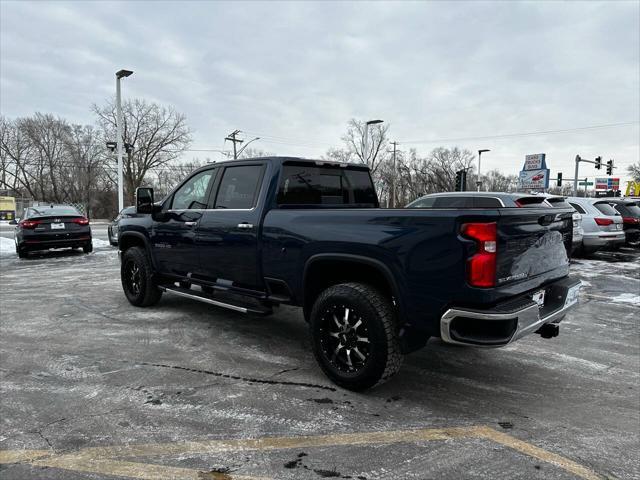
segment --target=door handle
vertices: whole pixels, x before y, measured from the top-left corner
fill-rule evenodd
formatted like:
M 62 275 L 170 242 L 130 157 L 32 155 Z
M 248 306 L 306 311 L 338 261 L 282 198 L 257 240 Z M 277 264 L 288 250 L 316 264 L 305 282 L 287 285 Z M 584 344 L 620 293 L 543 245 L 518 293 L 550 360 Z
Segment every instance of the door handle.
M 188 226 L 194 226 L 199 222 L 195 221 L 188 221 L 183 223 L 185 224 L 183 225 Z
M 237 228 L 242 229 L 251 229 L 253 228 L 253 224 L 248 223 L 244 222 L 237 225 Z

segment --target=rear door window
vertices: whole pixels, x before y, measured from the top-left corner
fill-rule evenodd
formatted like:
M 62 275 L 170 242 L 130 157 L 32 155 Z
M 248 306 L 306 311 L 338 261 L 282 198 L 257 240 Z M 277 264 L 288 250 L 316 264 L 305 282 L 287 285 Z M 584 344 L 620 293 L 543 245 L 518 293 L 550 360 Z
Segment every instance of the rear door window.
M 260 187 L 264 169 L 264 165 L 244 165 L 240 166 L 227 167 L 221 179 L 215 204 L 215 208 L 232 209 L 250 209 L 254 207 Z
M 475 208 L 498 208 L 502 207 L 502 202 L 498 198 L 477 196 L 473 200 L 473 204 Z
M 569 202 L 569 203 L 577 212 L 582 214 L 586 214 L 586 211 L 579 205 L 578 204 Z
M 619 215 L 619 214 L 610 204 L 606 203 L 595 203 L 594 205 L 603 215 L 612 216 Z
M 426 197 L 417 200 L 407 206 L 407 208 L 432 208 L 436 199 L 436 197 Z
M 440 197 L 436 197 L 434 204 L 434 208 L 473 208 L 473 198 L 465 196 L 442 196 Z
M 571 208 L 571 205 L 563 198 L 559 197 L 553 198 L 554 197 L 550 198 L 545 199 L 555 208 Z

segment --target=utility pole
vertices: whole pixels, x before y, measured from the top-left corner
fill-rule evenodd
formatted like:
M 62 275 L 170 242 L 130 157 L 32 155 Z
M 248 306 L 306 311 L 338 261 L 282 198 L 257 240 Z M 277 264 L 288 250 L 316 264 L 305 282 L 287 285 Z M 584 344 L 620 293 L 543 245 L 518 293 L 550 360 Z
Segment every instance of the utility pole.
M 392 201 L 391 202 L 391 208 L 395 208 L 396 204 L 396 173 L 397 169 L 396 164 L 396 154 L 397 150 L 396 148 L 398 143 L 399 142 L 395 141 L 390 143 L 393 145 L 393 152 L 392 174 L 391 197 Z
M 237 150 L 236 143 L 243 143 L 243 140 L 235 138 L 241 131 L 236 129 L 225 138 L 225 142 L 227 140 L 233 142 L 234 158 L 235 161 L 237 158 Z

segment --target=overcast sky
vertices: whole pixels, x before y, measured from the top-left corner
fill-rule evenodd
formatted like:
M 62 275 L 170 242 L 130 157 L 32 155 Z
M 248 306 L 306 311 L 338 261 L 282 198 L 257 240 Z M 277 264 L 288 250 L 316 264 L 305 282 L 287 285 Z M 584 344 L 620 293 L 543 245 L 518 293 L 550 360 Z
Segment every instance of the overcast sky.
M 386 120 L 401 149 L 417 148 L 422 155 L 439 146 L 492 149 L 483 156 L 483 167 L 514 173 L 521 169 L 526 154 L 545 152 L 553 177 L 558 170 L 572 177 L 574 156 L 613 158 L 621 168 L 640 159 L 640 2 L 418 2 L 405 3 L 269 2 L 36 2 L 0 1 L 0 102 L 2 114 L 11 118 L 46 111 L 79 123 L 92 123 L 91 103 L 100 103 L 115 93 L 115 71 L 124 67 L 136 72 L 123 83 L 123 95 L 169 104 L 185 114 L 194 133 L 193 149 L 222 148 L 224 135 L 236 128 L 263 139 L 253 145 L 275 154 L 318 157 L 339 143 L 349 118 Z M 575 128 L 635 121 L 634 125 L 565 133 L 494 139 L 477 137 Z M 217 153 L 189 152 L 188 157 L 219 158 Z M 583 166 L 582 175 L 597 175 L 592 166 Z

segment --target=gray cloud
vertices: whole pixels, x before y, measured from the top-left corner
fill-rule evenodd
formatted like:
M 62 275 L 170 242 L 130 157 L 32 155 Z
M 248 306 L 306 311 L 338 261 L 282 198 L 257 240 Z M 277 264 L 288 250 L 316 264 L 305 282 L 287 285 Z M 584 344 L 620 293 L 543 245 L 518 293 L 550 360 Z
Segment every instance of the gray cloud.
M 123 85 L 124 96 L 137 96 L 172 105 L 186 114 L 195 132 L 194 147 L 220 147 L 225 134 L 235 128 L 288 139 L 289 144 L 256 142 L 256 146 L 280 154 L 319 156 L 338 141 L 349 118 L 381 117 L 391 124 L 393 137 L 399 141 L 468 137 L 565 128 L 640 120 L 640 7 L 638 2 L 479 2 L 388 3 L 146 2 L 0 2 L 0 102 L 2 114 L 12 117 L 32 114 L 35 110 L 58 114 L 76 122 L 92 122 L 90 106 L 114 94 L 114 71 L 125 66 L 136 71 Z M 471 149 L 492 148 L 483 165 L 515 174 L 527 153 L 546 152 L 552 169 L 571 173 L 574 155 L 613 157 L 621 167 L 640 158 L 638 125 L 566 134 L 455 143 Z M 425 153 L 439 144 L 410 145 Z

